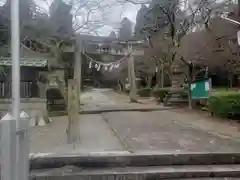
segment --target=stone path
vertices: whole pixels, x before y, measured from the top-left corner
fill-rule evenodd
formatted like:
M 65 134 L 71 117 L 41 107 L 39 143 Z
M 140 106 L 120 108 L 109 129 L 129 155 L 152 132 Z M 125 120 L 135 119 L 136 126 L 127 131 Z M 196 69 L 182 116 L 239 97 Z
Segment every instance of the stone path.
M 104 95 L 104 92 L 112 92 L 112 90 L 110 89 L 91 89 L 93 90 L 83 93 L 82 92 L 81 98 L 81 102 L 82 104 L 83 102 L 84 106 L 93 107 L 97 107 L 103 105 L 115 105 L 116 103 L 106 95 Z
M 200 117 L 179 111 L 171 110 L 165 110 L 154 112 L 113 112 L 90 115 L 80 115 L 79 122 L 80 141 L 70 145 L 66 143 L 67 116 L 52 118 L 53 122 L 47 126 L 34 128 L 31 131 L 31 152 L 36 153 L 50 153 L 66 153 L 73 152 L 77 153 L 104 152 L 124 152 L 128 153 L 137 152 L 167 152 L 171 151 L 178 152 L 235 152 L 240 150 L 240 128 L 239 124 L 226 124 L 223 126 L 221 121 L 213 121 L 206 117 Z M 91 108 L 127 106 L 143 106 L 147 107 L 149 105 L 140 105 L 124 103 L 123 101 L 117 101 L 113 97 L 116 92 L 106 89 L 102 90 L 94 89 L 93 91 L 82 94 L 82 101 L 85 107 Z
M 124 147 L 121 143 L 121 141 L 117 138 L 112 130 L 107 123 L 103 120 L 102 116 L 98 115 L 79 115 L 79 123 L 80 141 L 73 144 L 68 145 L 66 141 L 66 137 L 67 117 L 65 116 L 52 118 L 52 123 L 47 125 L 43 127 L 36 127 L 31 130 L 31 152 L 34 153 L 50 153 L 48 152 L 61 153 L 71 152 L 86 153 L 91 152 L 114 151 L 124 151 Z M 107 96 L 102 94 L 102 91 L 109 91 L 108 89 L 100 90 L 94 89 L 93 91 L 84 93 L 81 98 L 85 106 L 90 107 L 95 107 L 103 105 L 115 104 L 115 102 L 110 100 Z
M 85 115 L 81 118 L 80 123 L 80 137 L 81 139 L 79 144 L 78 145 L 80 150 L 83 151 L 88 152 L 93 151 L 97 152 L 106 151 L 120 151 L 124 150 L 124 148 L 121 143 L 109 126 L 103 119 L 102 116 L 96 115 Z
M 102 112 L 109 112 L 130 111 L 152 111 L 165 110 L 170 108 L 168 107 L 164 107 L 161 105 L 156 105 L 156 102 L 148 99 L 142 99 L 141 98 L 140 103 L 130 103 L 129 98 L 129 97 L 124 94 L 120 94 L 110 89 L 94 89 L 90 92 L 86 92 L 82 94 L 81 99 L 81 103 L 84 104 L 81 108 L 81 110 L 80 110 L 82 114 L 99 114 Z
M 100 115 L 81 115 L 79 124 L 80 140 L 74 144 L 67 144 L 66 137 L 67 117 L 65 116 L 57 118 L 53 118 L 53 122 L 50 124 L 43 127 L 37 127 L 31 130 L 31 153 L 47 153 L 51 152 L 56 153 L 77 153 L 75 152 L 82 153 L 94 152 L 111 151 L 123 151 L 124 147 L 109 126 L 103 119 Z
M 219 131 L 215 129 L 210 130 L 209 128 L 204 129 L 196 126 L 192 126 L 189 122 L 187 123 L 186 121 L 194 121 L 194 119 L 185 119 L 184 123 L 183 118 L 186 118 L 186 115 L 179 113 L 175 114 L 170 109 L 165 111 L 153 112 L 128 112 L 106 113 L 103 115 L 113 129 L 121 140 L 131 152 L 157 151 L 158 152 L 228 152 L 239 152 L 240 148 L 240 142 L 237 136 L 240 136 L 240 132 L 236 131 L 233 137 L 231 133 L 232 128 L 225 126 L 229 131 L 228 135 L 221 136 Z M 208 126 L 207 122 L 204 126 Z

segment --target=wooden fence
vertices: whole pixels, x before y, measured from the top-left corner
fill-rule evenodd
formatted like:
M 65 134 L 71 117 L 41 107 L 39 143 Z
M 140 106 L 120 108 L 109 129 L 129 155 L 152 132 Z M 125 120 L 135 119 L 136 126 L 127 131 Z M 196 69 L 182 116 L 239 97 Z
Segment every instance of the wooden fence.
M 37 85 L 30 81 L 26 81 L 28 82 L 21 82 L 20 85 L 20 96 L 21 98 L 25 98 L 38 97 L 39 95 L 39 89 Z M 11 98 L 12 92 L 12 86 L 11 82 L 0 82 L 0 98 Z

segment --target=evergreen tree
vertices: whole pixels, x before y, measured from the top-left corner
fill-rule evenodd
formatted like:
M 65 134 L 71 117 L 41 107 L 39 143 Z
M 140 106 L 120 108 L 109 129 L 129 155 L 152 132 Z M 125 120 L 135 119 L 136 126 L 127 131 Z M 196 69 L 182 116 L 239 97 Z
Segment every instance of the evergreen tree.
M 132 37 L 132 23 L 129 19 L 125 17 L 121 22 L 121 26 L 119 32 L 119 39 L 122 40 L 127 40 Z
M 109 34 L 110 39 L 111 38 L 116 39 L 117 37 L 116 33 L 113 31 Z
M 146 5 L 142 5 L 138 12 L 137 13 L 136 19 L 135 32 L 136 35 L 141 37 L 141 33 L 143 28 L 144 28 L 145 25 L 146 27 L 147 22 L 145 17 L 148 12 L 148 9 Z

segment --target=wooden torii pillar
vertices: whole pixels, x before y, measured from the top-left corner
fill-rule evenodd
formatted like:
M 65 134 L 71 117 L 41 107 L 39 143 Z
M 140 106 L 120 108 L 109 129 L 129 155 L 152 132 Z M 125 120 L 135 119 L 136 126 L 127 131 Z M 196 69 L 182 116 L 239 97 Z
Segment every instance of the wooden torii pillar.
M 137 102 L 137 97 L 136 80 L 135 71 L 134 62 L 134 58 L 132 54 L 129 55 L 128 64 L 128 81 L 130 86 L 130 90 L 129 94 L 130 102 Z M 132 51 L 132 45 L 128 45 L 128 53 L 131 53 Z
M 68 86 L 68 113 L 68 120 L 67 135 L 67 139 L 68 143 L 73 143 L 79 140 L 80 139 L 79 132 L 79 118 L 80 100 L 81 88 L 82 60 L 83 41 L 82 41 L 81 37 L 77 37 L 74 51 L 75 55 L 74 62 L 74 79 L 70 80 L 69 79 Z
M 129 55 L 128 64 L 128 81 L 130 86 L 130 90 L 129 95 L 130 102 L 136 103 L 137 101 L 137 94 L 136 79 L 134 63 L 134 56 L 139 56 L 144 55 L 143 51 L 133 51 L 133 47 L 131 46 L 141 44 L 144 42 L 142 41 L 128 41 L 127 44 L 127 51 Z
M 76 80 L 77 84 L 77 89 L 79 96 L 78 95 L 79 102 L 80 104 L 80 98 L 81 90 L 82 86 L 81 88 L 82 78 L 82 61 L 83 45 L 83 39 L 82 41 L 81 36 L 78 36 L 76 39 L 75 51 L 75 55 L 74 70 L 74 79 Z

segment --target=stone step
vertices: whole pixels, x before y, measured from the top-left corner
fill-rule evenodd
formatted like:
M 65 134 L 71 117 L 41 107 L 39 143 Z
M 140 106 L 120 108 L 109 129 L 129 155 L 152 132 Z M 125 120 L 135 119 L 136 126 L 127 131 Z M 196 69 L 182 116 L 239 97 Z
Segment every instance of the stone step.
M 239 180 L 239 177 L 210 177 L 212 178 L 206 177 L 208 178 L 186 178 L 188 179 L 184 178 L 176 179 L 174 180 Z
M 161 152 L 160 153 L 151 151 L 144 153 L 134 153 L 124 154 L 118 153 L 114 154 L 102 153 L 93 153 L 82 155 L 84 154 L 57 154 L 37 155 L 32 155 L 30 161 L 31 166 L 29 167 L 33 170 L 38 169 L 55 168 L 59 168 L 65 166 L 80 166 L 84 168 L 102 168 L 129 167 L 163 166 L 178 165 L 210 165 L 215 164 L 222 165 L 229 164 L 233 165 L 240 164 L 240 153 L 210 153 L 206 152 L 200 153 L 196 153 L 172 152 L 174 153 L 169 152 L 165 153 Z
M 181 98 L 177 99 L 171 98 L 166 102 L 163 104 L 166 106 L 174 106 L 187 105 L 188 103 L 188 99 L 183 99 Z
M 67 114 L 68 116 L 67 111 L 58 110 L 60 111 L 56 111 L 48 112 L 48 116 L 50 117 L 63 116 L 67 116 Z
M 174 179 L 187 179 L 191 178 L 195 180 L 199 178 L 214 178 L 212 177 L 221 178 L 232 177 L 240 179 L 240 165 L 206 165 L 208 166 L 201 165 L 197 165 L 174 166 L 156 166 L 134 167 L 126 167 L 104 168 L 83 168 L 80 166 L 67 166 L 60 168 L 39 170 L 30 172 L 31 179 L 38 180 L 46 179 L 51 180 L 59 179 L 63 180 L 82 179 L 106 180 L 104 179 L 118 180 L 122 179 L 137 180 L 154 180 L 165 179 L 163 180 L 169 179 L 173 180 Z
M 183 88 L 171 88 L 171 89 L 168 95 L 165 99 L 165 101 L 164 105 L 166 106 L 187 105 L 188 103 L 188 92 Z

